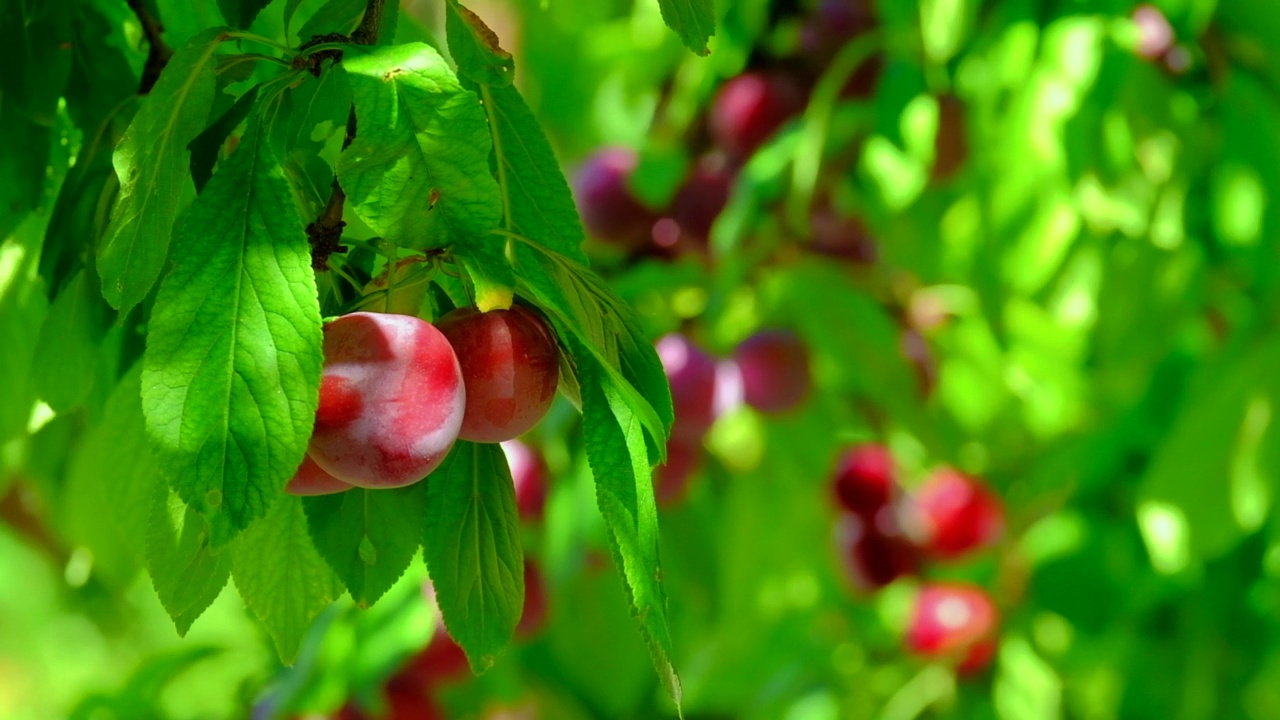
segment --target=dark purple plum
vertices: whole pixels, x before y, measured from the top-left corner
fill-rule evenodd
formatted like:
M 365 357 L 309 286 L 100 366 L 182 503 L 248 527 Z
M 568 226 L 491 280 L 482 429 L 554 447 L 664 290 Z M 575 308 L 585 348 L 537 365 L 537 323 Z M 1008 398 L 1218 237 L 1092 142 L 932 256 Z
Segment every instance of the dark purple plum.
M 875 263 L 877 256 L 876 244 L 863 223 L 858 217 L 839 213 L 827 205 L 816 210 L 810 215 L 810 248 L 815 252 L 830 257 L 847 260 L 862 265 L 870 265 Z
M 864 519 L 872 519 L 883 509 L 889 506 L 895 494 L 896 483 L 893 457 L 886 446 L 878 443 L 868 443 L 855 446 L 845 451 L 838 460 L 833 485 L 836 498 L 842 508 Z
M 670 217 L 676 224 L 681 235 L 702 247 L 706 246 L 713 224 L 727 204 L 731 193 L 734 177 L 721 158 L 707 157 L 701 159 L 685 179 L 673 199 Z
M 764 330 L 746 339 L 735 349 L 734 358 L 742 377 L 743 400 L 752 407 L 765 413 L 783 413 L 799 407 L 813 390 L 808 349 L 798 335 L 788 330 Z
M 641 248 L 650 241 L 652 226 L 656 219 L 655 215 L 641 203 L 628 186 L 629 178 L 637 164 L 636 154 L 627 147 L 605 147 L 587 158 L 578 169 L 574 179 L 574 193 L 578 209 L 588 234 L 601 241 L 630 250 Z
M 800 83 L 791 76 L 778 73 L 746 72 L 727 81 L 721 88 L 712 105 L 709 116 L 709 128 L 711 136 L 718 146 L 730 156 L 739 159 L 748 157 L 782 126 L 788 120 L 803 110 L 806 102 L 805 93 Z
M 684 334 L 672 333 L 659 339 L 655 347 L 667 376 L 671 389 L 675 419 L 671 436 L 698 442 L 715 421 L 714 405 L 716 382 L 716 362 Z

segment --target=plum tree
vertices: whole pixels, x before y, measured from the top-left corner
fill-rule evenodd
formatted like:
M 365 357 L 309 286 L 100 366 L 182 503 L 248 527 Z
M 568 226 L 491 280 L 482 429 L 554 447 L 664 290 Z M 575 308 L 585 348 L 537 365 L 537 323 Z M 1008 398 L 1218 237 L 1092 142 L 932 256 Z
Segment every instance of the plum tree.
M 317 416 L 307 454 L 325 471 L 343 482 L 366 488 L 398 487 L 419 481 L 437 467 L 454 444 L 462 424 L 466 393 L 458 361 L 446 337 L 429 323 L 412 316 L 359 312 L 342 316 L 324 326 L 324 365 Z
M 709 131 L 715 143 L 731 157 L 740 158 L 748 157 L 782 126 L 789 119 L 803 110 L 806 101 L 804 91 L 798 82 L 790 76 L 779 73 L 747 72 L 730 79 L 721 88 L 713 102 L 709 116 Z
M 999 615 L 994 602 L 983 588 L 969 583 L 951 582 L 933 582 L 924 584 L 916 597 L 906 637 L 907 648 L 924 657 L 949 660 L 963 673 L 975 672 L 985 666 L 992 656 L 998 631 Z
M 841 508 L 867 519 L 872 518 L 892 501 L 895 489 L 895 475 L 893 458 L 886 446 L 876 443 L 869 443 L 855 446 L 845 451 L 838 460 L 833 483 L 835 496 Z
M 631 250 L 635 250 L 649 243 L 656 215 L 642 204 L 627 185 L 637 162 L 636 154 L 628 148 L 613 146 L 601 149 L 587 158 L 581 165 L 575 175 L 573 185 L 574 194 L 579 213 L 587 232 L 596 239 Z
M 764 330 L 746 339 L 734 351 L 734 359 L 742 378 L 743 398 L 746 404 L 766 413 L 782 413 L 795 409 L 803 403 L 812 389 L 812 379 L 807 348 L 799 336 L 788 330 Z
M 460 367 L 466 389 L 465 408 L 459 435 L 462 439 L 477 442 L 500 442 L 514 439 L 534 427 L 546 413 L 554 398 L 559 377 L 559 355 L 555 337 L 543 319 L 533 311 L 521 305 L 513 305 L 510 309 L 481 312 L 473 308 L 459 308 L 439 319 L 436 324 L 452 346 Z
M 922 548 L 931 555 L 944 559 L 954 559 L 995 543 L 1002 535 L 1005 522 L 1002 501 L 977 479 L 950 468 L 943 468 L 933 473 L 910 497 L 906 505 L 907 526 Z
M 684 334 L 672 333 L 659 338 L 655 346 L 670 385 L 675 419 L 672 430 L 672 437 L 699 441 L 715 420 L 716 362 Z
M 515 488 L 517 506 L 521 518 L 527 520 L 536 520 L 542 517 L 546 499 L 548 470 L 541 454 L 534 448 L 518 440 L 511 440 L 500 443 L 507 459 Z
M 342 481 L 327 472 L 322 468 L 309 456 L 304 456 L 302 463 L 285 488 L 286 493 L 302 496 L 311 496 L 332 494 L 352 489 L 352 485 Z

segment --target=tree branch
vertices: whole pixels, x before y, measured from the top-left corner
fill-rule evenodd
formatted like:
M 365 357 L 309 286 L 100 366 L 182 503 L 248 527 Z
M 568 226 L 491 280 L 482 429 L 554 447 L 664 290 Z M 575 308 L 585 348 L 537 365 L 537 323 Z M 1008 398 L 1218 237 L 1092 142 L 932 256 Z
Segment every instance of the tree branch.
M 150 92 L 173 54 L 173 50 L 161 38 L 164 28 L 160 20 L 145 7 L 144 0 L 126 0 L 128 5 L 138 18 L 149 46 L 149 51 L 143 69 L 138 91 L 138 95 L 145 95 Z
M 318 219 L 307 226 L 306 231 L 312 247 L 312 267 L 317 271 L 328 270 L 328 259 L 331 254 L 346 252 L 341 243 L 341 233 L 346 224 L 342 219 L 346 196 L 335 175 L 331 188 L 331 193 L 324 209 Z M 361 45 L 372 45 L 377 42 L 383 11 L 384 0 L 368 0 L 362 21 L 350 38 L 353 43 Z M 356 116 L 353 106 L 349 114 L 343 146 L 344 151 L 356 136 Z

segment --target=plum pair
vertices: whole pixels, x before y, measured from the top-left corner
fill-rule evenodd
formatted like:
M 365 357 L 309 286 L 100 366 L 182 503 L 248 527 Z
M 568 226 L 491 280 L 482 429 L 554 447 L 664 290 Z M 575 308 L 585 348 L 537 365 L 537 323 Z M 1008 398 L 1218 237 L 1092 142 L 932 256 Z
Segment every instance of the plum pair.
M 286 489 L 293 494 L 312 495 L 340 492 L 354 486 L 377 489 L 399 487 L 419 481 L 439 466 L 458 438 L 478 442 L 500 442 L 513 439 L 532 428 L 547 413 L 558 383 L 559 356 L 554 336 L 537 314 L 521 305 L 485 313 L 469 308 L 452 311 L 433 325 L 413 316 L 362 312 L 347 314 L 327 324 L 324 331 L 324 366 L 315 425 L 305 459 Z

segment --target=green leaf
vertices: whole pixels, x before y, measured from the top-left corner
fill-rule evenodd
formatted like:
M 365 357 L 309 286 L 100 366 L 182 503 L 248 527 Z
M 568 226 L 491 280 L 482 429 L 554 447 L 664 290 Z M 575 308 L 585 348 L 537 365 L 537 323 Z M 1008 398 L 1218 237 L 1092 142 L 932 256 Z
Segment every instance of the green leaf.
M 42 328 L 33 359 L 32 377 L 38 395 L 56 412 L 62 412 L 76 405 L 88 395 L 94 383 L 98 358 L 98 347 L 108 323 L 106 307 L 89 271 L 81 268 L 71 279 L 54 300 Z
M 163 479 L 150 449 L 141 408 L 140 389 L 141 364 L 137 364 L 120 381 L 107 400 L 101 419 L 76 446 L 69 466 L 61 511 L 63 524 L 69 537 L 88 546 L 93 553 L 95 568 L 102 568 L 120 586 L 124 586 L 143 565 L 146 557 L 144 540 L 150 531 L 148 524 L 154 498 L 163 491 Z
M 670 390 L 660 362 L 652 346 L 647 340 L 631 308 L 614 293 L 604 281 L 587 268 L 569 259 L 530 243 L 518 242 L 513 245 L 516 275 L 522 293 L 537 300 L 540 307 L 551 315 L 563 335 L 566 331 L 579 337 L 583 351 L 599 362 L 610 385 L 623 395 L 658 447 L 664 447 L 673 418 Z
M 356 27 L 363 15 L 367 0 L 328 0 L 299 28 L 297 38 L 304 43 L 313 37 L 330 33 L 350 34 Z
M 146 557 L 147 569 L 162 605 L 173 620 L 180 636 L 184 636 L 192 624 L 217 597 L 229 578 L 232 552 L 229 547 L 218 551 L 213 548 L 209 523 L 192 507 L 188 505 L 162 483 L 158 483 L 152 500 L 146 535 Z
M 73 45 L 70 18 L 71 12 L 66 0 L 12 0 L 0 4 L 0 65 L 8 69 L 0 74 L 0 96 L 28 119 L 42 125 L 52 125 L 60 97 L 66 85 L 71 66 Z
M 341 592 L 333 573 L 313 544 L 308 532 L 301 497 L 286 496 L 274 504 L 270 512 L 245 530 L 234 554 L 232 572 L 235 584 L 246 604 L 264 625 L 271 636 L 281 660 L 290 666 L 311 623 Z
M 257 116 L 251 120 L 237 150 L 227 159 L 189 210 L 176 236 L 174 269 L 161 284 L 149 325 L 143 375 L 143 402 L 148 424 L 165 471 L 182 497 L 212 520 L 218 545 L 263 515 L 301 462 L 314 421 L 322 360 L 321 321 L 308 241 L 289 186 L 283 174 L 279 144 Z
M 587 261 L 582 245 L 585 236 L 571 191 L 551 146 L 532 112 L 514 86 L 481 89 L 489 118 L 508 230 L 524 236 L 553 251 L 585 265 Z
M 250 27 L 257 16 L 266 6 L 270 4 L 271 0 L 217 0 L 217 4 L 225 21 L 234 27 L 246 29 Z
M 303 0 L 286 0 L 283 12 L 283 20 L 284 30 L 286 38 L 290 36 L 290 31 L 293 17 Z
M 438 52 L 423 43 L 412 43 L 390 47 L 379 47 L 364 55 L 365 48 L 350 47 L 340 67 L 348 74 L 357 113 L 357 138 L 340 156 L 336 170 L 351 209 L 376 232 L 399 247 L 438 249 L 463 237 L 484 234 L 497 227 L 501 212 L 498 189 L 489 169 L 490 140 L 482 108 L 475 94 L 463 89 Z
M 340 72 L 325 72 L 317 79 L 308 77 L 303 84 L 289 94 L 295 104 L 295 110 L 289 118 L 290 128 L 288 143 L 289 148 L 304 147 L 317 154 L 328 139 L 335 133 L 344 131 L 352 104 L 351 91 L 345 75 Z
M 147 96 L 112 158 L 121 185 L 108 228 L 98 248 L 98 268 L 107 302 L 124 313 L 142 300 L 154 285 L 168 256 L 170 238 L 189 173 L 189 143 L 200 133 L 212 105 L 215 80 L 216 50 L 228 37 L 223 29 L 211 29 L 198 35 L 172 57 L 151 93 Z
M 443 619 L 451 637 L 465 650 L 474 672 L 488 670 L 511 639 L 524 607 L 523 558 L 513 484 L 506 459 L 499 445 L 459 441 L 443 464 L 428 478 L 429 492 L 424 553 Z
M 453 253 L 471 279 L 474 286 L 475 305 L 482 312 L 510 307 L 513 298 L 516 279 L 510 263 L 504 252 L 506 241 L 495 236 L 473 238 L 467 243 L 456 246 Z
M 248 115 L 254 104 L 260 86 L 256 86 L 247 91 L 230 106 L 223 114 L 196 137 L 189 145 L 190 155 L 190 170 L 197 192 L 202 192 L 211 177 L 220 152 L 228 136 Z
M 715 33 L 715 0 L 658 0 L 663 21 L 679 36 L 686 47 L 699 55 L 709 55 L 708 41 Z
M 505 87 L 512 83 L 514 72 L 514 61 L 510 53 L 500 47 L 499 38 L 475 13 L 453 0 L 446 2 L 446 31 L 449 50 L 458 68 L 458 72 L 461 77 L 478 84 L 494 87 Z
M 386 490 L 369 490 L 357 488 L 337 494 L 304 498 L 304 504 L 311 536 L 316 547 L 359 606 L 366 607 L 377 601 L 405 572 L 418 548 L 427 510 L 427 490 L 424 481 L 406 487 Z
M 109 10 L 94 3 L 75 2 L 72 7 L 73 59 L 64 95 L 68 113 L 79 127 L 86 130 L 96 127 L 127 99 L 134 96 L 138 88 L 138 75 L 131 67 L 122 48 L 133 48 L 126 37 L 125 23 L 116 21 L 111 15 L 118 13 L 130 13 L 127 7 L 118 6 Z M 108 151 L 114 146 L 116 137 L 112 136 Z
M 582 352 L 576 352 L 583 405 L 583 437 L 588 460 L 596 483 L 597 502 L 609 532 L 610 541 L 636 617 L 663 685 L 678 707 L 682 704 L 680 682 L 671 660 L 673 652 L 666 614 L 666 600 L 661 581 L 657 511 L 652 484 L 652 470 L 642 426 L 630 402 L 607 377 L 604 367 Z
M 0 186 L 0 238 L 6 238 L 40 202 L 44 186 L 46 168 L 50 153 L 50 128 L 39 125 L 22 115 L 17 106 L 0 102 L 0 137 L 4 137 L 5 149 L 0 155 L 0 177 L 5 179 Z

